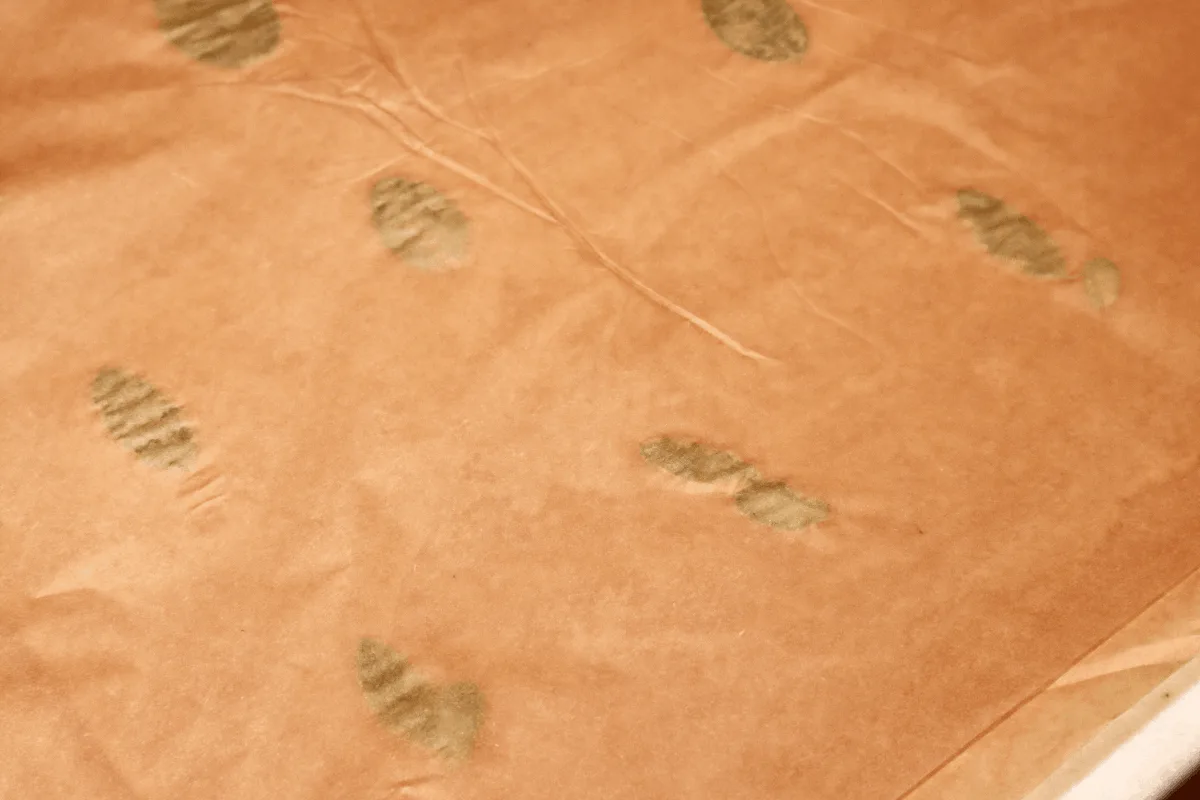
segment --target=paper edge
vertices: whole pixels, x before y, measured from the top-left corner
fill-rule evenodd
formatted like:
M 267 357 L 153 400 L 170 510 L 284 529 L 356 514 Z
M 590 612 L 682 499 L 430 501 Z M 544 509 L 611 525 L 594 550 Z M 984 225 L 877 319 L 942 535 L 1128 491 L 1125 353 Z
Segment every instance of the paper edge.
M 1132 706 L 1105 726 L 1030 792 L 1022 800 L 1146 800 L 1164 797 L 1200 764 L 1200 655 L 1191 659 Z

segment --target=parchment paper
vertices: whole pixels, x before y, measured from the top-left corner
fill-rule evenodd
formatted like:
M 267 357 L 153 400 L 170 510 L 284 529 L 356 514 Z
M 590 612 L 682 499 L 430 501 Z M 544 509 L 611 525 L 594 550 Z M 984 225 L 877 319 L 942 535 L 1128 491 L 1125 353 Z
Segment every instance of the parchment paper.
M 808 34 L 801 57 L 763 61 L 734 50 L 707 25 L 700 2 L 277 2 L 278 36 L 254 3 L 224 3 L 229 30 L 253 17 L 253 43 L 225 50 L 146 0 L 52 0 L 0 5 L 0 584 L 0 797 L 131 798 L 930 798 L 946 765 L 1062 681 L 1084 686 L 1078 666 L 1200 566 L 1200 284 L 1195 281 L 1200 18 L 1184 0 L 1131 3 L 840 2 L 793 5 Z M 476 686 L 486 705 L 469 757 L 453 764 L 372 712 L 355 663 L 364 637 L 387 644 L 432 686 Z M 722 447 L 831 510 L 826 521 L 784 532 L 744 516 L 725 494 L 682 487 L 641 458 L 638 445 L 663 435 Z M 191 433 L 196 459 L 174 467 L 138 457 L 139 435 L 97 404 L 94 381 L 104 368 L 139 378 Z M 994 196 L 1036 224 L 1062 255 L 1066 275 L 1041 279 L 988 252 L 955 206 L 965 187 Z M 431 187 L 438 215 L 404 217 L 414 236 L 457 212 L 467 221 L 452 257 L 412 263 L 380 229 L 372 188 L 392 178 Z M 1097 257 L 1120 269 L 1119 296 L 1102 310 L 1090 301 L 1078 270 Z M 949 785 L 938 797 L 981 797 Z

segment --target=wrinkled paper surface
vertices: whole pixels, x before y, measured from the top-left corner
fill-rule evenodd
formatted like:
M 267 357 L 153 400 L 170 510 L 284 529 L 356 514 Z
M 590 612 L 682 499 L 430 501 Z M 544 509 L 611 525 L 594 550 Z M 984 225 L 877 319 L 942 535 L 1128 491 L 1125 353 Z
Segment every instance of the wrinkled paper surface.
M 802 58 L 762 61 L 729 48 L 694 2 L 290 3 L 229 3 L 213 29 L 188 16 L 176 36 L 203 59 L 171 43 L 150 0 L 51 0 L 0 7 L 0 175 L 0 730 L 5 731 L 0 796 L 52 798 L 798 798 L 964 797 L 1016 797 L 1195 650 L 1196 589 L 1185 582 L 1200 563 L 1200 306 L 1195 43 L 1200 19 L 1183 0 L 1048 7 L 1035 1 L 794 5 L 808 37 Z M 364 637 L 388 643 L 434 686 L 474 685 L 486 706 L 469 760 L 455 767 L 380 723 L 360 688 L 355 657 Z M 761 473 L 829 506 L 827 519 L 785 532 L 732 512 L 728 496 L 670 487 L 640 455 L 639 444 L 663 435 L 729 449 Z M 111 435 L 91 388 L 104 368 L 139 377 L 179 409 L 196 450 L 185 468 L 157 469 Z M 956 194 L 967 187 L 999 199 L 1047 232 L 1067 268 L 1052 280 L 1033 278 L 990 254 L 958 217 Z M 414 210 L 386 245 L 373 219 L 372 186 L 387 178 L 430 187 L 439 205 Z M 1079 271 L 1093 257 L 1120 265 L 1120 297 L 1101 310 L 1088 300 Z M 403 257 L 447 241 L 454 269 L 424 269 Z M 441 228 L 450 208 L 470 235 Z M 242 29 L 257 38 L 241 45 L 218 38 Z

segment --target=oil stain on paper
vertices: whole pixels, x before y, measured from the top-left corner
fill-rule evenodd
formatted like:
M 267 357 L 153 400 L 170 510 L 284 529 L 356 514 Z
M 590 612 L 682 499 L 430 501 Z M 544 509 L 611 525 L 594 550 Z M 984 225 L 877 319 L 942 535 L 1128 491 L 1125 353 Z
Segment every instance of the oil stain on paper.
M 180 468 L 187 469 L 194 463 L 197 453 L 193 430 L 183 418 L 181 409 L 158 390 L 139 376 L 114 368 L 106 368 L 99 371 L 92 384 L 92 397 L 101 414 L 104 424 L 114 439 L 136 454 L 139 459 L 158 469 Z
M 685 481 L 720 487 L 727 486 L 734 492 L 759 478 L 757 470 L 734 454 L 696 442 L 679 440 L 664 436 L 642 442 L 640 449 L 641 454 L 646 461 Z
M 1085 292 L 1089 300 L 1095 308 L 1102 310 L 1109 307 L 1115 303 L 1120 293 L 1120 275 L 1119 268 L 1112 261 L 1102 258 L 1092 258 L 1083 265 L 1083 282 Z
M 161 29 L 168 41 L 188 56 L 205 64 L 226 68 L 239 68 L 268 55 L 278 46 L 281 36 L 280 18 L 270 0 L 155 0 L 155 7 Z
M 973 189 L 962 189 L 957 194 L 958 216 L 973 229 L 978 239 L 989 253 L 1014 263 L 1026 274 L 1042 278 L 1057 278 L 1065 275 L 1065 262 L 1057 245 L 1043 229 L 1027 217 L 1017 212 L 997 198 Z
M 455 202 L 428 185 L 399 178 L 384 178 L 374 184 L 370 195 L 374 223 L 385 245 L 412 266 L 423 269 L 438 269 L 456 266 L 465 258 L 468 245 L 468 221 Z
M 782 482 L 755 482 L 737 493 L 734 497 L 735 504 L 742 513 L 751 519 L 781 530 L 796 531 L 826 520 L 830 512 L 829 506 L 822 501 L 798 495 Z
M 367 703 L 385 727 L 453 762 L 461 761 L 470 756 L 484 713 L 484 702 L 480 690 L 472 683 L 457 683 L 446 686 L 436 686 L 418 674 L 408 662 L 387 645 L 372 638 L 363 638 L 359 645 L 357 661 L 358 680 Z
M 803 56 L 809 42 L 805 25 L 786 0 L 702 0 L 702 11 L 709 26 L 720 39 L 733 50 L 749 57 L 772 62 L 795 60 Z
M 693 441 L 664 436 L 642 442 L 640 453 L 648 463 L 686 481 L 709 486 L 731 495 L 738 510 L 750 519 L 780 530 L 796 531 L 826 520 L 830 514 L 830 507 L 822 501 L 798 495 L 783 482 L 764 480 L 757 469 L 733 453 Z

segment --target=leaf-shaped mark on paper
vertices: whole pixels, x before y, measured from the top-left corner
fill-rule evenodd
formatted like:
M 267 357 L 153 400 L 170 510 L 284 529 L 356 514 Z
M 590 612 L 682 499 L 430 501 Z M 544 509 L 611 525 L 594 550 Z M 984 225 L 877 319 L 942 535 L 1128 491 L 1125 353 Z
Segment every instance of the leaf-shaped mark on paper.
M 174 46 L 195 60 L 218 67 L 237 68 L 268 55 L 278 46 L 281 36 L 280 20 L 271 0 L 153 0 L 163 34 Z
M 703 484 L 713 484 L 734 491 L 759 478 L 756 468 L 729 452 L 716 449 L 697 442 L 680 440 L 665 436 L 644 441 L 640 447 L 641 454 L 647 462 L 685 480 Z
M 1086 262 L 1083 267 L 1083 280 L 1085 292 L 1091 303 L 1098 309 L 1103 309 L 1107 308 L 1115 303 L 1120 293 L 1120 275 L 1119 268 L 1110 260 L 1102 258 L 1095 258 Z
M 92 397 L 110 434 L 144 461 L 157 469 L 190 468 L 197 454 L 193 430 L 182 417 L 181 409 L 164 396 L 161 392 L 138 376 L 115 368 L 106 368 L 99 371 L 92 384 Z
M 482 694 L 473 683 L 456 683 L 446 687 L 434 685 L 418 674 L 399 654 L 383 643 L 371 638 L 362 638 L 359 647 L 357 661 L 358 679 L 368 705 L 386 727 L 452 761 L 464 760 L 471 754 L 476 736 L 483 719 L 484 705 Z
M 830 513 L 830 507 L 822 501 L 798 495 L 782 482 L 758 482 L 746 487 L 735 495 L 735 502 L 739 510 L 748 517 L 758 522 L 783 530 L 799 530 L 827 519 Z
M 1045 278 L 1062 276 L 1065 271 L 1065 263 L 1057 245 L 1045 231 L 1030 219 L 1012 209 L 999 199 L 973 189 L 962 189 L 957 194 L 958 216 L 972 227 L 978 239 L 991 254 L 1016 263 L 1028 275 Z
M 385 246 L 395 252 L 411 265 L 423 269 L 435 269 L 455 266 L 465 258 L 468 244 L 468 221 L 455 202 L 428 185 L 399 178 L 384 178 L 374 184 L 371 195 L 373 219 Z
M 799 59 L 807 49 L 808 39 L 806 27 L 787 0 L 702 0 L 702 11 L 709 26 L 720 39 L 732 49 L 744 55 L 764 61 L 785 61 Z

